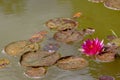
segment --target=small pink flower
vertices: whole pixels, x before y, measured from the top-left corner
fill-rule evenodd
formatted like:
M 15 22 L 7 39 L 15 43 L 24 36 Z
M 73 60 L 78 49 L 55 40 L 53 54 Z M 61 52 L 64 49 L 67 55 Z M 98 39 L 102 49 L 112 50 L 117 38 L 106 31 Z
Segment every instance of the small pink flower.
M 89 39 L 85 41 L 82 45 L 82 52 L 87 55 L 90 56 L 96 55 L 100 53 L 102 51 L 104 44 L 103 45 L 103 40 L 101 41 L 97 38 L 92 40 Z

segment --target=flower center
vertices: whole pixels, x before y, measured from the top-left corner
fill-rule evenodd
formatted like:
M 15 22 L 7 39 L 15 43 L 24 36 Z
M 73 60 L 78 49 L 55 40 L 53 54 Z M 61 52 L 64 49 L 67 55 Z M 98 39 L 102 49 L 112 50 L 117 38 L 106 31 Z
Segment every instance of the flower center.
M 90 45 L 89 48 L 92 49 L 93 47 L 93 45 Z

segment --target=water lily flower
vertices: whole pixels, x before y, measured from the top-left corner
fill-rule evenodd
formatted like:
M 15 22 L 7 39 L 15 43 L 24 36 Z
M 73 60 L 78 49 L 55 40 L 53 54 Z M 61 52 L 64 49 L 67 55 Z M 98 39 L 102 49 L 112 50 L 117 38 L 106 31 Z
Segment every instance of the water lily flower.
M 82 45 L 82 49 L 81 49 L 83 53 L 87 55 L 88 56 L 93 56 L 99 54 L 103 49 L 104 44 L 103 43 L 103 39 L 101 42 L 97 37 L 96 39 L 92 39 L 92 40 L 89 39 L 85 41 Z

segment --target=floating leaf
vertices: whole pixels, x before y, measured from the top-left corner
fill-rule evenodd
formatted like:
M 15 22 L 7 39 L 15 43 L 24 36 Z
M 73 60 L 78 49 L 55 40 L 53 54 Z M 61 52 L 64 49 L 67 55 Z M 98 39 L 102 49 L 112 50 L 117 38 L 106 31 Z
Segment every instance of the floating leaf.
M 107 38 L 110 42 L 111 41 L 117 38 L 116 36 L 112 35 L 108 35 Z
M 25 67 L 29 66 L 33 66 L 31 67 L 38 66 L 50 66 L 54 64 L 55 64 L 56 61 L 60 58 L 60 54 L 56 53 L 50 53 L 46 51 L 38 51 L 36 52 L 26 52 L 26 53 L 22 55 L 20 62 L 22 66 L 27 66 Z
M 8 59 L 2 58 L 0 60 L 0 69 L 3 68 L 5 68 L 10 62 Z
M 54 39 L 58 41 L 68 43 L 78 41 L 83 39 L 83 35 L 82 34 L 81 35 L 79 31 L 75 30 L 70 30 L 66 31 L 60 31 L 55 33 L 54 35 Z
M 85 68 L 88 64 L 88 63 L 84 58 L 72 56 L 65 56 L 67 57 L 63 57 L 57 61 L 57 64 L 56 64 L 59 68 L 67 70 L 77 69 L 81 69 Z
M 35 67 L 37 68 L 32 67 L 28 67 L 25 72 L 24 74 L 28 77 L 33 78 L 40 78 L 44 76 L 46 72 L 46 69 L 43 67 Z
M 95 31 L 95 29 L 93 28 L 88 28 L 84 29 L 81 31 L 83 35 L 92 35 Z
M 96 57 L 96 61 L 97 60 L 101 62 L 111 62 L 115 60 L 115 54 L 117 53 L 111 52 L 102 52 L 94 57 Z
M 115 38 L 117 39 L 113 39 L 109 44 L 114 45 L 118 47 L 120 46 L 120 38 Z
M 47 31 L 41 31 L 36 33 L 28 40 L 34 43 L 35 42 L 41 42 L 47 33 Z
M 120 0 L 107 0 L 104 2 L 104 6 L 110 9 L 116 10 L 120 10 Z
M 88 0 L 88 1 L 96 3 L 104 2 L 106 0 Z
M 111 76 L 106 76 L 108 75 L 104 76 L 100 76 L 99 79 L 100 80 L 115 80 L 115 78 Z
M 64 30 L 70 28 L 68 29 L 72 29 L 77 28 L 78 24 L 79 23 L 74 20 L 69 18 L 56 18 L 54 19 L 50 19 L 50 20 L 46 22 L 46 26 L 51 29 Z
M 16 56 L 21 55 L 26 52 L 29 51 L 35 51 L 39 49 L 39 45 L 36 43 L 32 43 L 28 41 L 24 40 L 19 41 L 13 42 L 12 42 L 7 45 L 4 49 L 5 53 L 6 53 L 12 56 Z

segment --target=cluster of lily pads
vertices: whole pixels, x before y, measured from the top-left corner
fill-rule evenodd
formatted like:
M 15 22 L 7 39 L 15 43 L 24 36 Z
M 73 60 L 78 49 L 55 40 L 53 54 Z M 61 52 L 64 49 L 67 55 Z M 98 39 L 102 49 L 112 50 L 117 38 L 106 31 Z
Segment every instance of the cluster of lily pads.
M 36 33 L 29 39 L 27 40 L 22 40 L 14 42 L 12 42 L 5 46 L 4 51 L 4 52 L 12 57 L 18 57 L 19 59 L 20 66 L 25 69 L 24 73 L 26 76 L 34 78 L 39 78 L 43 76 L 44 76 L 47 71 L 47 68 L 52 66 L 54 65 L 61 69 L 68 70 L 82 69 L 88 66 L 88 61 L 80 56 L 71 55 L 67 56 L 61 56 L 61 55 L 58 51 L 60 45 L 56 43 L 52 43 L 47 45 L 43 48 L 42 49 L 40 45 L 46 36 L 47 35 L 47 31 L 41 31 Z M 78 23 L 75 19 L 75 17 L 79 17 L 78 16 L 78 15 L 73 18 L 59 18 L 51 19 L 46 22 L 46 26 L 51 30 L 55 30 L 55 32 L 52 37 L 55 40 L 61 43 L 66 43 L 66 44 L 83 41 L 84 37 L 88 35 L 92 35 L 95 31 L 96 30 L 92 28 L 88 28 L 80 30 L 76 29 L 78 28 Z M 83 42 L 83 43 L 79 50 L 84 54 L 91 57 L 95 57 L 95 59 L 99 60 L 102 62 L 109 62 L 114 61 L 115 57 L 116 54 L 118 53 L 120 45 L 120 39 L 114 36 L 110 36 L 109 39 L 111 40 L 108 44 L 104 45 L 102 40 L 101 42 L 98 38 L 94 39 L 89 39 Z M 9 61 L 5 59 L 2 59 L 2 61 L 0 61 L 0 66 L 5 67 L 9 64 Z M 111 39 L 112 37 L 112 41 Z
M 25 70 L 24 73 L 26 76 L 34 78 L 39 78 L 43 76 L 44 76 L 47 71 L 47 68 L 51 66 L 55 65 L 60 68 L 65 70 L 80 69 L 81 69 L 87 66 L 89 62 L 79 56 L 61 56 L 61 55 L 57 50 L 59 49 L 60 45 L 56 43 L 51 43 L 44 46 L 46 47 L 41 48 L 41 46 L 40 46 L 42 42 L 46 36 L 47 35 L 47 31 L 41 31 L 34 34 L 33 34 L 31 38 L 27 40 L 23 40 L 12 42 L 5 46 L 3 52 L 8 55 L 12 57 L 16 57 L 19 58 L 19 61 L 18 61 L 24 70 Z M 46 25 L 50 30 L 54 30 L 56 31 L 52 37 L 54 39 L 59 42 L 69 44 L 67 43 L 72 43 L 74 42 L 83 40 L 84 36 L 94 33 L 94 29 L 90 28 L 85 29 L 81 30 L 77 30 L 78 24 L 78 22 L 73 19 L 75 18 L 57 18 L 55 19 L 47 20 Z M 3 68 L 7 67 L 7 65 L 11 62 L 7 59 L 4 59 L 4 58 L 0 60 L 0 67 Z
M 88 0 L 88 1 L 96 3 L 103 3 L 105 7 L 113 10 L 120 10 L 120 0 Z

